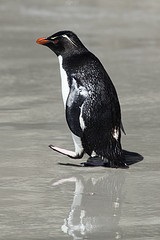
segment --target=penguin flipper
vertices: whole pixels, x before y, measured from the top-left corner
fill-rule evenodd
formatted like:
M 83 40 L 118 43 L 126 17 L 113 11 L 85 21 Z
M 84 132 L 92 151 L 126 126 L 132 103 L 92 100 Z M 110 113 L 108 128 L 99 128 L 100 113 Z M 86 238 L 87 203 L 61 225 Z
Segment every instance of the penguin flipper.
M 66 106 L 66 119 L 69 127 L 72 133 L 79 137 L 82 137 L 85 126 L 84 122 L 82 118 L 82 110 L 83 104 L 86 99 L 88 95 L 88 92 L 85 87 L 81 86 L 82 85 L 78 86 L 75 80 L 73 78 L 73 81 L 67 101 Z
M 79 159 L 83 157 L 83 153 L 80 155 L 73 151 L 68 150 L 61 148 L 51 145 L 49 145 L 50 148 L 55 151 L 69 157 L 75 159 Z
M 124 134 L 125 136 L 126 134 L 126 133 L 122 122 L 121 121 L 120 127 L 122 131 Z

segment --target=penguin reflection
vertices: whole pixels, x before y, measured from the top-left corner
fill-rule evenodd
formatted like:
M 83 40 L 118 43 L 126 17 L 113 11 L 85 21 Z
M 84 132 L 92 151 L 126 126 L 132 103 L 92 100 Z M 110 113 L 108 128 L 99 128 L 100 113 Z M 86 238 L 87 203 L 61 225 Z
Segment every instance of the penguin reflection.
M 75 190 L 72 204 L 68 216 L 64 219 L 64 223 L 61 228 L 64 233 L 66 233 L 74 239 L 83 239 L 83 237 L 92 237 L 100 236 L 113 237 L 118 240 L 121 236 L 118 225 L 119 223 L 121 211 L 121 207 L 123 200 L 123 193 L 122 189 L 125 179 L 125 175 L 124 171 L 110 171 L 99 177 L 84 177 L 80 175 L 77 177 L 73 177 L 59 180 L 52 185 L 56 186 L 60 184 L 74 182 L 75 184 Z

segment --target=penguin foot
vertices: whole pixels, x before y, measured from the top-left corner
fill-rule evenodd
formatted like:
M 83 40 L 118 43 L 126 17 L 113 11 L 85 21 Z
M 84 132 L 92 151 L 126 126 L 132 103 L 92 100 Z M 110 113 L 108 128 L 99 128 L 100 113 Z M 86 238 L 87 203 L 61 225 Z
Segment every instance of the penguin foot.
M 102 158 L 98 156 L 93 156 L 95 157 L 89 157 L 86 162 L 82 162 L 81 165 L 83 165 L 85 167 L 96 167 L 103 166 L 104 168 L 104 162 Z
M 51 145 L 49 145 L 50 148 L 55 151 L 69 157 L 75 159 L 79 159 L 83 157 L 83 152 L 81 155 L 77 154 L 75 154 L 77 153 L 69 150 L 64 149 Z
M 130 167 L 123 161 L 121 160 L 115 161 L 117 162 L 109 160 L 108 159 L 97 156 L 93 157 L 89 157 L 87 161 L 87 162 L 80 163 L 84 165 L 82 166 L 89 167 L 97 167 L 99 166 L 111 168 L 121 168 L 125 169 Z
M 118 160 L 112 161 L 114 160 L 108 160 L 107 158 L 103 158 L 99 156 L 89 157 L 87 161 L 79 164 L 69 163 L 58 163 L 61 165 L 73 166 L 84 167 L 97 167 L 102 166 L 100 167 L 115 168 L 120 168 L 125 169 L 129 168 L 129 165 L 136 163 L 143 160 L 143 156 L 135 152 L 131 152 L 126 150 L 123 150 L 124 158 L 124 160 Z M 73 151 L 71 151 L 64 149 L 51 145 L 49 145 L 50 148 L 55 151 L 69 157 L 73 159 L 80 159 L 83 157 L 84 153 L 83 151 L 81 155 L 80 155 Z

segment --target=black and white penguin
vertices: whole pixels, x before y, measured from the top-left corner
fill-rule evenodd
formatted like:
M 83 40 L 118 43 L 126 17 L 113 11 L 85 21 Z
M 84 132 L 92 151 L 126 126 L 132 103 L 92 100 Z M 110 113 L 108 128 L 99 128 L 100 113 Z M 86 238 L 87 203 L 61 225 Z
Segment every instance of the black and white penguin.
M 89 160 L 94 166 L 94 159 L 97 165 L 97 159 L 101 165 L 113 167 L 120 167 L 127 168 L 128 166 L 125 161 L 125 151 L 122 150 L 121 143 L 121 130 L 124 132 L 121 119 L 121 110 L 117 94 L 114 86 L 110 78 L 98 58 L 87 49 L 73 32 L 69 31 L 60 31 L 46 38 L 39 38 L 36 42 L 50 48 L 57 56 L 59 60 L 61 78 L 62 94 L 66 116 L 67 123 L 71 132 L 75 148 L 75 152 L 64 149 L 51 145 L 49 146 L 54 150 L 75 159 L 82 158 L 85 152 L 90 156 Z

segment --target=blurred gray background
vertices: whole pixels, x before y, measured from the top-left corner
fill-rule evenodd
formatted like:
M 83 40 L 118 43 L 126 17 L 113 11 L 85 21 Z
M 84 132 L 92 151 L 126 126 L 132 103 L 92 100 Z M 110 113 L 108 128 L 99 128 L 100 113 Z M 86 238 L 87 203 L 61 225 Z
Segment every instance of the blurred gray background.
M 0 240 L 22 239 L 27 240 L 35 239 L 39 240 L 68 239 L 115 239 L 158 240 L 160 235 L 160 210 L 159 206 L 160 192 L 160 168 L 159 145 L 160 139 L 159 112 L 160 97 L 159 95 L 160 79 L 160 2 L 155 0 L 125 0 L 121 1 L 103 0 L 68 0 L 64 1 L 46 0 L 13 0 L 0 0 L 0 149 Z M 134 165 L 130 166 L 129 170 L 94 168 L 69 168 L 57 165 L 59 161 L 67 162 L 73 161 L 50 150 L 47 145 L 54 144 L 69 149 L 73 149 L 72 141 L 65 120 L 61 95 L 59 70 L 58 61 L 55 55 L 45 47 L 38 46 L 35 42 L 37 38 L 51 35 L 56 32 L 65 29 L 74 31 L 90 51 L 94 53 L 101 61 L 108 72 L 117 90 L 121 104 L 123 122 L 127 135 L 122 137 L 123 148 L 141 153 L 144 157 L 143 161 Z

